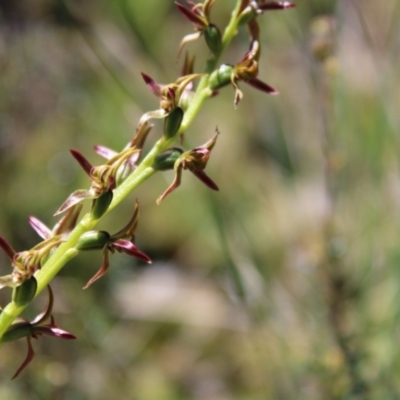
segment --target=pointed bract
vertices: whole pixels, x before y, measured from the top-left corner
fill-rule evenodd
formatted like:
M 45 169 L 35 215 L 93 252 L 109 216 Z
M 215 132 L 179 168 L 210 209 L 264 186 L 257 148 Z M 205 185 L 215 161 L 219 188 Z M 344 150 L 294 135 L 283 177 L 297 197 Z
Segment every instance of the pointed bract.
M 16 252 L 10 244 L 1 236 L 0 237 L 0 246 L 3 250 L 4 252 L 10 260 L 13 260 L 13 258 L 16 253 Z
M 120 252 L 123 252 L 131 256 L 139 259 L 148 263 L 152 262 L 150 258 L 146 254 L 141 251 L 131 242 L 127 240 L 123 239 L 119 239 L 114 242 L 113 241 L 112 247 L 116 250 Z
M 52 232 L 47 226 L 34 216 L 30 216 L 28 220 L 29 220 L 29 223 L 31 226 L 42 239 L 47 239 L 51 237 L 52 236 Z
M 104 146 L 100 145 L 96 145 L 95 147 L 94 145 L 94 149 L 97 154 L 108 160 L 117 155 L 118 153 L 115 151 Z
M 93 168 L 92 164 L 78 151 L 73 149 L 70 149 L 70 152 L 74 158 L 75 158 L 86 173 L 90 176 L 91 169 Z
M 87 199 L 93 199 L 97 197 L 89 190 L 81 189 L 77 190 L 70 195 L 67 199 L 54 214 L 54 216 L 58 215 L 62 213 L 68 209 L 82 202 Z

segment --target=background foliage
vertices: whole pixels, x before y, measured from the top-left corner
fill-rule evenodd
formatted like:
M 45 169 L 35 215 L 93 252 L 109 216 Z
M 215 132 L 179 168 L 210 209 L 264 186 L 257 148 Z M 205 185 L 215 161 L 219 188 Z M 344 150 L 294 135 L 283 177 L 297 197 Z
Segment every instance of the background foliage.
M 185 137 L 188 148 L 205 142 L 218 126 L 221 133 L 207 172 L 220 185 L 220 193 L 212 193 L 187 173 L 180 189 L 157 207 L 154 202 L 172 178 L 172 172 L 156 175 L 105 221 L 112 232 L 121 228 L 131 212 L 135 196 L 142 202 L 137 245 L 155 260 L 150 267 L 123 255 L 113 255 L 110 273 L 84 292 L 80 289 L 99 267 L 100 254 L 84 254 L 69 264 L 54 282 L 57 322 L 80 339 L 72 343 L 46 338 L 33 344 L 38 356 L 16 381 L 9 380 L 26 354 L 22 340 L 3 347 L 0 362 L 0 399 L 193 399 L 197 400 L 260 399 L 400 399 L 399 373 L 400 259 L 399 103 L 400 97 L 398 2 L 298 0 L 298 8 L 285 12 L 266 13 L 261 19 L 263 52 L 259 77 L 280 90 L 280 97 L 269 97 L 242 85 L 245 97 L 236 111 L 233 107 L 233 92 L 229 87 L 207 103 Z M 19 250 L 30 248 L 39 240 L 26 222 L 31 214 L 52 225 L 52 215 L 71 191 L 88 183 L 67 150 L 74 147 L 98 160 L 92 148 L 96 143 L 120 150 L 130 139 L 141 114 L 157 107 L 157 101 L 141 80 L 141 70 L 163 83 L 175 81 L 181 65 L 174 63 L 179 42 L 192 28 L 177 11 L 172 0 L 120 1 L 28 0 L 0 2 L 0 205 L 0 232 Z M 235 64 L 247 50 L 247 35 L 242 31 L 223 61 Z M 221 25 L 228 20 L 234 0 L 219 0 L 213 10 L 213 19 Z M 188 48 L 197 54 L 198 72 L 207 53 L 204 43 L 189 44 Z M 9 261 L 0 255 L 1 275 L 9 273 Z M 154 141 L 162 131 L 155 126 L 148 141 Z M 5 288 L 0 299 L 11 295 Z

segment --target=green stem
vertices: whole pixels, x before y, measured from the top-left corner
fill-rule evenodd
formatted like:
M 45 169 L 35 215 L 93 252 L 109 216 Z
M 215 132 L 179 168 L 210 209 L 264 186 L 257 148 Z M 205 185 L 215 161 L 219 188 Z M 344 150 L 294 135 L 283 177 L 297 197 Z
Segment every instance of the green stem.
M 200 81 L 195 94 L 188 108 L 185 113 L 181 126 L 178 132 L 174 137 L 167 140 L 163 137 L 158 140 L 134 172 L 117 188 L 113 191 L 113 200 L 104 216 L 118 205 L 130 193 L 142 183 L 149 178 L 156 172 L 152 167 L 155 157 L 172 146 L 176 138 L 188 128 L 198 113 L 204 102 L 211 96 L 211 91 L 208 87 L 209 74 L 215 70 L 218 64 L 220 58 L 230 42 L 237 32 L 237 15 L 241 1 L 238 0 L 230 21 L 224 32 L 221 49 L 218 53 L 210 58 L 207 62 L 204 76 Z M 69 235 L 65 242 L 56 249 L 39 271 L 35 274 L 38 284 L 36 296 L 40 294 L 63 267 L 67 262 L 77 255 L 75 246 L 82 234 L 94 228 L 99 221 L 89 213 L 83 217 L 79 223 Z M 1 312 L 0 317 L 0 347 L 2 344 L 1 338 L 15 319 L 19 316 L 26 306 L 17 306 L 14 302 L 10 302 Z

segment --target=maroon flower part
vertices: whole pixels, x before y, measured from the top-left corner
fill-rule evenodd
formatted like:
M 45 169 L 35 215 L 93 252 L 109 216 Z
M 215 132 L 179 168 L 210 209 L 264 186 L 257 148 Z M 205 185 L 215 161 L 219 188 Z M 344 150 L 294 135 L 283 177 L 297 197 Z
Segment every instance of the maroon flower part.
M 230 83 L 231 83 L 235 90 L 234 104 L 235 109 L 242 98 L 243 94 L 239 87 L 238 82 L 242 81 L 263 92 L 273 95 L 279 94 L 277 90 L 257 78 L 258 74 L 258 68 L 260 52 L 260 45 L 258 41 L 253 41 L 250 46 L 249 50 L 241 61 L 237 64 L 233 66 L 225 64 L 221 65 L 219 69 L 213 72 L 210 77 L 209 83 L 210 89 L 214 91 Z
M 48 288 L 48 302 L 45 310 L 32 321 L 28 321 L 22 318 L 18 318 L 10 327 L 4 335 L 2 339 L 5 342 L 11 341 L 26 337 L 28 346 L 27 356 L 12 378 L 13 379 L 17 377 L 28 365 L 34 357 L 35 353 L 32 346 L 32 338 L 37 339 L 42 335 L 46 335 L 68 340 L 77 339 L 74 335 L 58 327 L 55 323 L 54 318 L 52 315 L 52 310 L 54 302 L 54 295 L 49 285 Z
M 190 171 L 207 186 L 211 189 L 218 191 L 218 187 L 204 171 L 207 164 L 213 148 L 216 142 L 219 133 L 217 129 L 215 134 L 211 139 L 201 146 L 181 154 L 174 163 L 175 177 L 173 182 L 157 200 L 157 204 L 160 204 L 162 200 L 179 186 L 181 181 L 182 171 L 187 169 Z
M 165 118 L 166 120 L 164 126 L 164 134 L 167 139 L 174 137 L 180 127 L 181 122 L 183 118 L 184 112 L 188 105 L 189 100 L 192 96 L 192 82 L 203 75 L 200 74 L 191 74 L 180 77 L 173 83 L 165 85 L 156 82 L 148 75 L 142 72 L 142 76 L 146 84 L 153 93 L 157 96 L 160 101 L 160 108 L 156 110 L 145 113 L 139 121 L 136 131 L 141 131 L 143 124 L 147 124 L 147 121 L 154 118 L 161 119 Z M 173 128 L 171 130 L 171 119 Z M 190 69 L 190 64 L 186 67 Z
M 210 17 L 211 9 L 215 1 L 216 0 L 207 0 L 203 3 L 199 3 L 197 4 L 191 1 L 187 1 L 189 8 L 175 1 L 175 3 L 179 10 L 185 17 L 187 19 L 194 24 L 195 30 L 197 32 L 185 36 L 181 42 L 178 53 L 178 58 L 186 43 L 196 40 L 202 35 L 204 34 L 207 45 L 214 54 L 221 48 L 221 35 L 219 30 L 215 25 L 210 22 Z
M 134 136 L 132 140 L 127 144 L 124 150 L 128 150 L 130 148 L 138 150 L 133 153 L 131 157 L 127 158 L 118 170 L 116 176 L 117 185 L 119 184 L 132 172 L 136 169 L 138 161 L 140 160 L 141 153 L 146 139 L 153 126 L 146 122 L 141 125 L 140 129 L 136 131 Z M 101 145 L 98 145 L 94 147 L 95 152 L 106 159 L 109 160 L 117 156 L 118 152 Z
M 20 252 L 16 252 L 13 248 L 4 238 L 0 236 L 0 246 L 11 261 L 11 265 L 13 269 L 12 274 L 0 277 L 0 289 L 6 286 L 11 287 L 16 287 L 21 285 L 26 280 L 32 277 L 37 270 L 41 268 L 42 263 L 47 257 L 51 251 L 53 249 L 62 243 L 62 235 L 54 235 L 36 245 L 32 249 Z
M 257 78 L 258 74 L 258 62 L 260 54 L 260 45 L 258 41 L 254 41 L 251 43 L 250 50 L 246 54 L 242 60 L 234 68 L 234 72 L 231 77 L 231 82 L 235 89 L 235 98 L 234 103 L 236 107 L 239 101 L 244 97 L 238 85 L 238 81 L 243 81 L 253 87 L 266 93 L 274 95 L 278 94 L 278 91 L 269 85 L 263 82 Z
M 144 253 L 138 249 L 134 243 L 135 238 L 134 233 L 138 223 L 139 209 L 139 204 L 136 200 L 133 216 L 125 227 L 115 234 L 111 236 L 106 231 L 91 231 L 84 234 L 82 236 L 79 240 L 76 247 L 77 250 L 102 250 L 102 265 L 98 271 L 88 282 L 84 287 L 84 289 L 88 288 L 91 284 L 103 276 L 109 270 L 109 255 L 115 251 L 122 252 L 151 264 L 151 259 Z
M 189 85 L 191 85 L 194 80 L 202 76 L 202 74 L 190 74 L 179 77 L 176 82 L 166 85 L 155 82 L 149 75 L 142 73 L 142 76 L 146 84 L 155 96 L 156 95 L 160 101 L 160 109 L 145 114 L 141 119 L 146 120 L 153 118 L 164 118 L 173 110 L 178 107 L 185 108 L 181 103 L 181 97 Z M 188 65 L 184 68 L 190 68 L 190 60 L 188 60 Z
M 260 14 L 266 11 L 277 10 L 281 10 L 296 7 L 294 3 L 288 1 L 280 2 L 275 1 L 255 0 L 242 0 L 239 10 L 239 14 L 242 14 L 249 10 L 249 6 L 258 13 L 256 14 Z
M 117 154 L 110 159 L 103 165 L 97 166 L 93 166 L 81 153 L 71 148 L 70 152 L 87 174 L 91 182 L 91 186 L 89 190 L 78 190 L 72 193 L 56 212 L 54 215 L 57 215 L 82 202 L 87 199 L 97 199 L 107 192 L 111 191 L 117 187 L 117 175 L 120 168 L 125 162 L 131 158 L 133 154 L 137 153 L 139 150 L 135 148 L 129 148 Z
M 256 17 L 266 11 L 283 10 L 295 7 L 297 6 L 294 3 L 286 1 L 282 2 L 259 0 L 242 0 L 241 3 L 238 14 L 239 16 L 239 24 L 243 23 L 247 23 L 251 36 L 252 40 L 259 40 L 259 27 L 257 22 Z

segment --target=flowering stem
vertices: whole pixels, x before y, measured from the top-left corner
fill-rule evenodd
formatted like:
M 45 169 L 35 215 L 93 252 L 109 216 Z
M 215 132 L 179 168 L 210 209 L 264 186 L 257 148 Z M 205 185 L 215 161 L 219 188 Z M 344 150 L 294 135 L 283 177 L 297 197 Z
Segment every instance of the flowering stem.
M 158 140 L 140 164 L 125 181 L 116 188 L 113 192 L 113 199 L 109 207 L 103 216 L 113 209 L 136 188 L 156 172 L 152 167 L 156 156 L 172 146 L 177 137 L 187 129 L 193 121 L 204 103 L 212 95 L 212 90 L 208 87 L 209 79 L 209 75 L 215 70 L 218 65 L 219 59 L 237 32 L 237 16 L 241 1 L 238 0 L 230 21 L 225 30 L 222 40 L 222 45 L 218 53 L 211 56 L 207 62 L 204 74 L 197 87 L 196 92 L 188 108 L 185 112 L 183 120 L 179 130 L 174 137 L 167 139 L 164 137 Z M 67 239 L 55 250 L 39 271 L 35 274 L 38 284 L 36 295 L 40 294 L 63 267 L 66 263 L 76 256 L 78 252 L 75 248 L 75 246 L 82 235 L 95 227 L 99 220 L 95 218 L 92 214 L 88 213 L 81 220 L 69 235 Z M 26 306 L 18 306 L 12 301 L 0 312 L 0 347 L 2 344 L 2 337 L 14 320 L 19 316 Z

